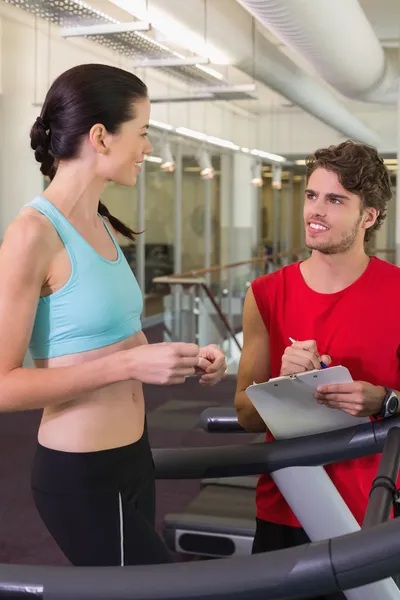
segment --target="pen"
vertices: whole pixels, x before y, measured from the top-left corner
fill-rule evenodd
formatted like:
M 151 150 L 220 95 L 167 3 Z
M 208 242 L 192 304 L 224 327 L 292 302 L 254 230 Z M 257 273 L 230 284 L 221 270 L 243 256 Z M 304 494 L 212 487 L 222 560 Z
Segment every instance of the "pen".
M 320 365 L 322 369 L 324 369 L 328 368 L 327 366 L 324 362 L 320 361 Z M 291 343 L 295 343 L 296 341 L 296 340 L 290 337 L 289 338 L 289 339 Z

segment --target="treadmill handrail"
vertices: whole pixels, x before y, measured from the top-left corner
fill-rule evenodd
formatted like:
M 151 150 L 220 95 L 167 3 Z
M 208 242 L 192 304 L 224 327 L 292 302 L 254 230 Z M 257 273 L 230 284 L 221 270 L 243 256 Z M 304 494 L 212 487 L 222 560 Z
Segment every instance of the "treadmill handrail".
M 233 476 L 252 475 L 275 471 L 290 466 L 318 466 L 375 454 L 382 452 L 387 433 L 391 428 L 400 426 L 400 416 L 320 434 L 270 442 L 260 442 L 228 446 L 172 449 L 153 449 L 153 455 L 156 471 L 156 479 L 197 479 Z
M 201 412 L 199 426 L 205 431 L 211 433 L 222 432 L 226 433 L 230 432 L 245 433 L 245 429 L 239 424 L 237 414 L 235 408 L 231 407 L 211 407 Z
M 312 597 L 317 593 L 327 595 L 387 578 L 397 571 L 400 551 L 400 518 L 387 523 L 336 538 L 269 553 L 213 561 L 142 566 L 112 567 L 59 567 L 0 565 L 0 598 L 44 597 L 48 600 L 139 600 L 207 600 L 211 599 L 236 600 L 282 599 L 290 597 Z

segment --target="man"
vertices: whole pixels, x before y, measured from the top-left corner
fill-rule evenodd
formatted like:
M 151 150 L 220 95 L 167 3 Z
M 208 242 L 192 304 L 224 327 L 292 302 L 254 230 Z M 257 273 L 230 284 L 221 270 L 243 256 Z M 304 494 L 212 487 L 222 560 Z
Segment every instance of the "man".
M 305 193 L 304 216 L 306 244 L 312 251 L 310 258 L 256 279 L 248 290 L 244 306 L 243 325 L 244 344 L 239 369 L 235 404 L 240 424 L 248 431 L 264 431 L 266 427 L 244 391 L 252 382 L 264 382 L 269 378 L 321 368 L 320 361 L 332 365 L 343 365 L 349 369 L 354 381 L 350 384 L 334 385 L 319 389 L 315 400 L 335 410 L 343 410 L 355 416 L 388 417 L 394 412 L 400 413 L 398 399 L 400 387 L 400 268 L 376 258 L 367 256 L 364 246 L 385 219 L 387 204 L 392 195 L 389 175 L 376 150 L 365 145 L 348 141 L 337 146 L 319 150 L 307 160 L 307 189 Z M 309 541 L 300 524 L 269 475 L 262 475 L 259 480 L 256 493 L 257 523 L 253 552 L 257 553 L 298 545 Z M 327 466 L 326 470 L 360 525 L 364 517 L 371 485 L 376 475 L 380 457 L 372 456 Z M 273 440 L 272 435 L 267 430 L 267 440 Z

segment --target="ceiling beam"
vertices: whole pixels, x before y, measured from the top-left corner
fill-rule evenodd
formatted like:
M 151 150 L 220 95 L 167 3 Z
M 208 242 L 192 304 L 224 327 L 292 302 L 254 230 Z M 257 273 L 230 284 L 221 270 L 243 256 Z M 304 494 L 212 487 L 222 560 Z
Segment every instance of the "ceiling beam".
M 208 64 L 211 62 L 207 57 L 199 56 L 181 57 L 183 58 L 177 57 L 172 56 L 170 57 L 150 59 L 146 58 L 139 60 L 134 61 L 132 65 L 134 69 L 135 68 L 150 68 L 159 67 L 164 68 L 173 67 L 190 66 L 194 66 L 198 64 Z
M 133 22 L 109 23 L 84 26 L 66 27 L 60 29 L 60 34 L 62 38 L 100 35 L 105 35 L 141 31 L 148 31 L 152 28 L 150 22 L 140 21 L 131 21 Z

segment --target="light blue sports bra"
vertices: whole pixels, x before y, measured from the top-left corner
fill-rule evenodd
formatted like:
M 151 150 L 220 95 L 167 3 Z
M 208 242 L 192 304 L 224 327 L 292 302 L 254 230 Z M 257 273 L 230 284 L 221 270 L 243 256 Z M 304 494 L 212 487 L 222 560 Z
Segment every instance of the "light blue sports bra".
M 141 315 L 143 308 L 143 298 L 139 287 L 130 267 L 104 219 L 104 224 L 117 249 L 118 255 L 116 261 L 110 261 L 100 256 L 51 202 L 40 196 L 26 205 L 36 209 L 50 220 L 65 246 L 71 262 L 71 276 L 63 287 L 51 295 L 39 299 L 34 325 L 29 346 L 32 358 L 42 359 L 83 352 L 113 344 L 130 336 L 141 330 Z

